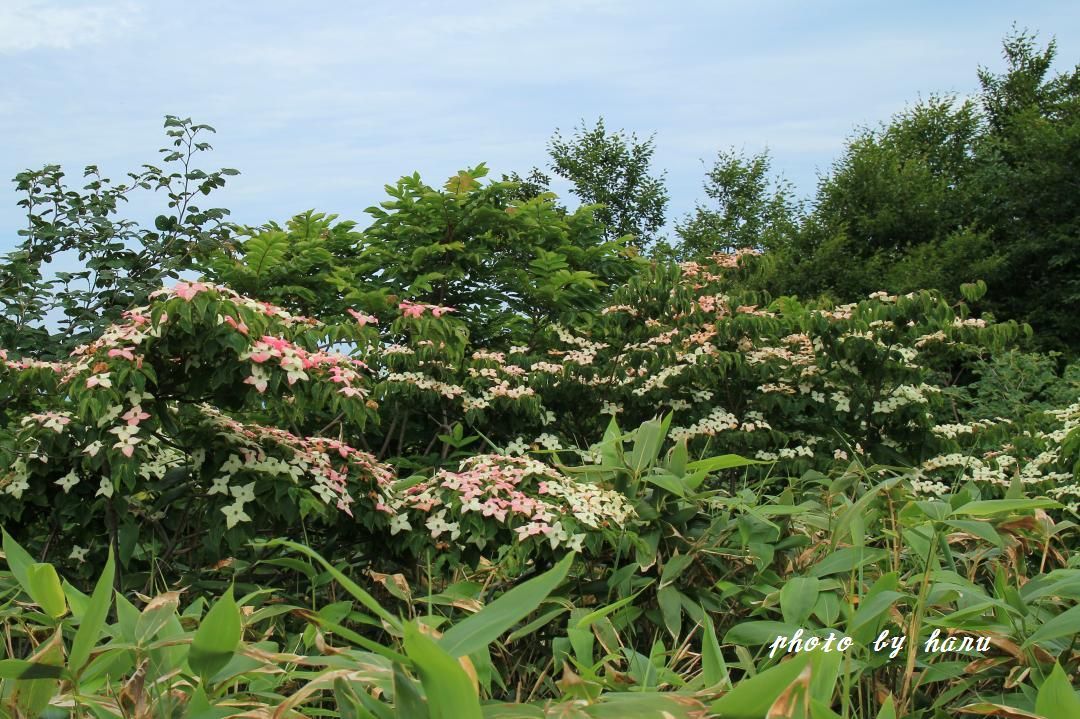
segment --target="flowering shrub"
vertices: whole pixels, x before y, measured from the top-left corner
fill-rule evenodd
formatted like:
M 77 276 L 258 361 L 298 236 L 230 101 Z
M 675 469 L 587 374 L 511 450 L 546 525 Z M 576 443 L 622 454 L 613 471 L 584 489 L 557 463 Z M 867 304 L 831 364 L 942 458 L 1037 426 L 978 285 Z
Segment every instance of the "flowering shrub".
M 495 554 L 508 551 L 513 547 L 581 551 L 586 545 L 595 550 L 599 548 L 604 533 L 615 534 L 627 528 L 635 513 L 623 495 L 597 485 L 575 481 L 542 462 L 530 458 L 496 455 L 477 455 L 463 461 L 457 471 L 439 470 L 431 477 L 407 487 L 379 508 L 391 515 L 389 530 L 392 536 L 404 532 L 401 541 L 418 555 L 422 546 L 433 544 L 456 558 L 466 543 Z
M 1074 512 L 1080 511 L 1080 439 L 1080 400 L 1064 408 L 1048 410 L 1024 422 L 1006 418 L 937 425 L 932 428 L 939 453 L 926 459 L 906 474 L 915 490 L 923 495 L 943 495 L 959 484 L 971 482 L 993 495 L 1002 494 L 1015 484 L 1027 495 L 1045 495 L 1057 500 Z
M 827 469 L 834 460 L 862 455 L 868 460 L 917 464 L 930 456 L 936 444 L 932 429 L 952 417 L 953 385 L 970 364 L 1015 342 L 1024 329 L 1013 323 L 996 324 L 927 291 L 898 297 L 879 292 L 857 304 L 811 308 L 786 297 L 763 306 L 761 297 L 736 294 L 728 286 L 725 274 L 738 265 L 738 255 L 717 255 L 711 262 L 654 268 L 618 290 L 613 301 L 590 325 L 577 330 L 554 323 L 531 343 L 502 351 L 474 348 L 461 340 L 469 318 L 429 318 L 411 334 L 396 333 L 382 348 L 382 356 L 363 355 L 374 370 L 372 394 L 380 403 L 381 431 L 394 431 L 382 444 L 399 455 L 427 454 L 455 421 L 470 423 L 507 452 L 575 446 L 601 434 L 605 415 L 618 415 L 623 426 L 634 426 L 662 411 L 673 412 L 672 440 L 687 439 L 694 450 L 715 453 L 731 452 L 779 462 L 788 473 Z
M 48 364 L 2 356 L 0 385 L 23 392 L 23 412 L 10 412 L 2 429 L 0 487 L 0 515 L 8 526 L 40 525 L 44 535 L 62 533 L 71 544 L 103 550 L 111 538 L 119 541 L 122 558 L 130 558 L 137 551 L 168 555 L 192 549 L 185 543 L 200 539 L 213 556 L 224 537 L 234 549 L 255 531 L 277 526 L 282 530 L 305 518 L 331 521 L 339 513 L 352 514 L 355 501 L 369 505 L 362 517 L 371 524 L 373 497 L 389 489 L 392 473 L 371 455 L 336 439 L 281 429 L 299 418 L 317 418 L 333 413 L 362 428 L 374 411 L 365 403 L 370 384 L 363 362 L 319 347 L 321 323 L 207 284 L 183 282 L 151 294 L 151 305 L 132 309 L 90 344 L 77 347 L 66 360 Z
M 352 343 L 358 354 L 384 361 L 372 369 L 363 361 L 320 346 L 329 337 L 341 339 L 343 331 L 205 282 L 183 282 L 150 294 L 151 305 L 132 309 L 92 343 L 77 347 L 64 362 L 46 363 L 2 357 L 3 385 L 24 393 L 26 411 L 10 413 L 0 445 L 0 492 L 10 500 L 0 505 L 0 516 L 7 526 L 37 527 L 40 533 L 63 531 L 77 561 L 118 539 L 122 558 L 172 555 L 194 549 L 177 543 L 201 540 L 204 560 L 217 557 L 224 539 L 233 553 L 256 532 L 288 533 L 298 521 L 337 524 L 341 514 L 351 518 L 353 540 L 367 532 L 385 546 L 388 536 L 400 551 L 424 554 L 432 547 L 456 556 L 467 546 L 494 556 L 516 543 L 529 554 L 598 548 L 604 534 L 624 525 L 634 514 L 622 496 L 600 487 L 578 484 L 534 459 L 493 455 L 469 458 L 456 473 L 443 469 L 419 483 L 395 484 L 393 468 L 344 440 L 346 421 L 351 433 L 364 432 L 379 408 L 372 391 L 399 383 L 455 400 L 463 391 L 430 376 L 464 336 L 448 323 L 452 308 L 403 301 L 387 330 L 410 343 L 408 356 L 427 358 L 429 374 L 393 372 L 394 345 L 364 344 L 380 324 L 377 318 L 356 311 Z M 477 385 L 493 379 L 489 399 L 510 403 L 526 395 L 502 379 L 477 370 Z M 324 423 L 338 427 L 338 439 L 296 429 Z M 501 355 L 477 353 L 474 362 L 499 362 Z M 513 378 L 525 372 L 503 368 L 502 375 Z

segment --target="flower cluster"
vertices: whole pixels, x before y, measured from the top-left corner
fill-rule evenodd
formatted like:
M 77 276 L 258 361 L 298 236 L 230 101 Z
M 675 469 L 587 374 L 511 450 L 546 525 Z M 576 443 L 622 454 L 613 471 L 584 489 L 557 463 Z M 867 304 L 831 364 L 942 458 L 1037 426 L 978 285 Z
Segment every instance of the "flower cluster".
M 285 374 L 290 386 L 299 380 L 311 379 L 306 371 L 316 368 L 326 369 L 328 381 L 338 386 L 337 392 L 348 397 L 364 397 L 368 393 L 362 384 L 362 377 L 356 369 L 366 367 L 363 362 L 335 352 L 310 352 L 285 339 L 267 335 L 253 342 L 250 349 L 242 353 L 238 359 L 252 362 L 252 374 L 244 380 L 246 384 L 253 385 L 259 393 L 266 391 L 269 375 L 263 365 L 272 359 Z
M 551 550 L 561 547 L 580 550 L 589 533 L 622 526 L 635 516 L 623 495 L 597 486 L 572 480 L 542 462 L 526 457 L 502 455 L 478 455 L 464 460 L 457 471 L 441 470 L 428 479 L 411 486 L 387 500 L 384 510 L 390 515 L 390 532 L 394 534 L 423 527 L 432 541 L 462 544 L 469 542 L 482 549 L 504 532 L 511 532 L 503 540 L 512 538 L 519 542 L 544 541 Z
M 428 304 L 416 303 L 409 301 L 401 301 L 398 306 L 404 317 L 419 318 L 429 311 L 432 315 L 437 318 L 447 313 L 456 312 L 454 308 Z

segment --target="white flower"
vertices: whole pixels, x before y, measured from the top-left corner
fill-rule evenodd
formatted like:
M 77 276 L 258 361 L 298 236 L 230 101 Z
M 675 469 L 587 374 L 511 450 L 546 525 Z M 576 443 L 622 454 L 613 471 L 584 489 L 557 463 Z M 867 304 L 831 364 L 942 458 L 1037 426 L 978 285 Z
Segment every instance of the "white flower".
M 95 496 L 103 496 L 107 498 L 112 498 L 114 491 L 114 486 L 111 478 L 103 476 L 100 481 L 99 485 L 99 489 L 95 492 Z
M 525 453 L 528 447 L 523 438 L 519 437 L 507 445 L 505 452 L 509 455 L 520 455 Z
M 240 487 L 233 486 L 228 489 L 236 500 L 236 503 L 242 506 L 244 504 L 255 500 L 254 488 L 255 482 L 253 481 Z
M 240 457 L 235 454 L 231 454 L 226 461 L 221 467 L 221 471 L 230 475 L 242 469 L 244 465 Z
M 558 438 L 553 435 L 547 433 L 543 433 L 534 441 L 539 444 L 540 444 L 549 450 L 556 450 L 561 449 L 561 444 Z
M 88 548 L 83 548 L 77 545 L 74 545 L 68 558 L 79 562 L 84 562 L 89 550 Z
M 605 401 L 602 406 L 600 413 L 603 414 L 609 414 L 613 416 L 623 411 L 621 407 L 614 403 L 609 401 Z
M 329 503 L 334 500 L 337 496 L 333 489 L 325 484 L 317 483 L 312 487 L 312 491 L 319 495 L 324 502 Z
M 97 426 L 102 427 L 112 422 L 119 417 L 123 410 L 122 405 L 112 405 L 98 421 Z
M 211 488 L 207 492 L 207 496 L 217 494 L 229 495 L 229 476 L 225 475 L 221 475 L 213 479 Z
M 431 516 L 424 525 L 431 531 L 432 538 L 436 538 L 444 532 L 449 532 L 451 536 L 451 540 L 456 540 L 460 534 L 459 523 L 449 523 L 445 521 L 445 510 L 442 510 L 436 514 Z
M 8 485 L 5 491 L 17 499 L 21 499 L 22 495 L 29 487 L 29 485 L 25 477 L 19 477 Z
M 232 529 L 238 522 L 245 521 L 251 521 L 251 518 L 243 510 L 243 504 L 239 502 L 221 508 L 221 511 L 225 514 L 227 523 L 227 528 Z
M 74 469 L 55 483 L 63 489 L 66 495 L 71 488 L 78 484 L 79 479 Z
M 405 514 L 399 514 L 392 517 L 389 528 L 392 536 L 402 531 L 411 531 L 412 528 Z
M 95 441 L 87 445 L 83 450 L 83 452 L 93 457 L 103 448 L 103 443 L 99 441 Z

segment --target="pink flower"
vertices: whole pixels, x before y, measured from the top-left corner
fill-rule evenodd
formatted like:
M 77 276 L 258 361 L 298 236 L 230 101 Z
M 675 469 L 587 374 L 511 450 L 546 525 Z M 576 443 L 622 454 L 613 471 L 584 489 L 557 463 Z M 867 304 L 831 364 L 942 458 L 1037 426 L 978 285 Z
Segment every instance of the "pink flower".
M 290 348 L 291 346 L 290 342 L 284 339 L 266 335 L 261 338 L 261 342 L 276 350 L 283 351 Z
M 246 324 L 242 321 L 238 323 L 233 317 L 226 315 L 224 318 L 224 322 L 238 331 L 242 334 L 247 335 L 249 330 Z
M 141 421 L 150 417 L 149 413 L 143 412 L 140 405 L 135 405 L 126 413 L 121 417 L 131 426 L 137 426 Z
M 368 324 L 378 324 L 377 318 L 371 315 L 359 312 L 358 312 L 350 308 L 346 310 L 357 322 L 362 327 Z
M 457 311 L 453 308 L 448 307 L 432 306 L 428 306 L 431 310 L 434 317 L 441 317 L 444 313 L 453 312 Z
M 122 357 L 130 361 L 134 361 L 135 357 L 130 348 L 124 347 L 126 348 L 113 348 L 108 351 L 108 356 L 111 358 Z
M 272 355 L 268 352 L 262 351 L 252 353 L 249 357 L 251 361 L 259 364 L 263 363 L 269 360 Z
M 86 388 L 91 388 L 98 386 L 108 388 L 112 386 L 111 381 L 109 378 L 109 372 L 90 376 L 86 381 Z
M 266 376 L 261 376 L 251 375 L 244 380 L 244 383 L 252 385 L 256 388 L 259 393 L 264 393 L 268 385 Z
M 199 282 L 190 283 L 186 282 L 178 282 L 174 288 L 174 293 L 178 296 L 187 301 L 191 301 L 198 293 L 210 289 L 207 284 Z
M 401 309 L 405 317 L 415 317 L 417 318 L 422 316 L 426 307 L 425 305 L 413 303 L 408 301 L 404 301 L 399 304 L 399 309 Z

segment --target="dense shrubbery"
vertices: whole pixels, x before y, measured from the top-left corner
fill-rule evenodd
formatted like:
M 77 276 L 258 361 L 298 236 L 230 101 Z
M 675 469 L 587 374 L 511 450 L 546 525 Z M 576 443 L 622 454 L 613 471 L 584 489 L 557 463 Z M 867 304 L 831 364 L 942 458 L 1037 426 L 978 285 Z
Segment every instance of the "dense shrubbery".
M 222 210 L 198 211 L 189 201 L 220 186 L 227 171 L 206 174 L 191 165 L 203 127 L 170 117 L 178 174 L 150 168 L 132 186 L 166 190 L 171 208 L 150 232 L 111 218 L 125 193 L 93 175 L 84 195 L 63 188 L 59 168 L 21 175 L 31 222 L 22 245 L 0 265 L 0 300 L 10 311 L 0 325 L 0 515 L 6 571 L 0 570 L 0 717 L 664 717 L 936 719 L 957 714 L 1072 719 L 1079 715 L 1080 566 L 1075 553 L 1080 495 L 1080 375 L 1065 355 L 1031 353 L 1031 327 L 993 318 L 994 291 L 956 267 L 939 267 L 943 286 L 892 293 L 864 286 L 881 252 L 819 299 L 797 299 L 768 274 L 785 260 L 775 244 L 796 226 L 782 189 L 767 191 L 767 162 L 722 155 L 709 196 L 731 203 L 730 184 L 741 186 L 750 203 L 688 219 L 681 264 L 662 246 L 645 261 L 625 231 L 654 230 L 665 197 L 647 171 L 652 146 L 596 130 L 553 147 L 584 198 L 611 198 L 596 167 L 624 162 L 622 205 L 569 212 L 547 193 L 539 170 L 524 182 L 482 182 L 483 166 L 459 173 L 437 190 L 413 175 L 390 187 L 369 228 L 308 211 L 280 226 L 228 227 Z M 866 158 L 902 157 L 923 120 L 961 121 L 953 164 L 904 170 L 933 216 L 961 217 L 935 200 L 948 173 L 967 172 L 966 121 L 947 105 L 933 105 L 854 149 L 828 192 L 859 191 Z M 973 247 L 1002 228 L 949 231 L 905 220 L 914 257 Z M 786 655 L 775 642 L 800 630 L 806 638 L 850 637 L 850 651 Z M 978 637 L 985 646 L 937 653 L 921 649 L 936 631 Z M 87 257 L 87 272 L 49 277 L 42 264 L 63 250 Z M 854 229 L 888 221 L 887 202 L 861 213 L 828 204 Z M 871 647 L 883 631 L 909 638 L 892 657 Z M 1016 88 L 985 76 L 989 96 L 1012 97 Z M 69 318 L 58 327 L 43 320 L 59 308 Z M 1073 92 L 1063 79 L 1052 88 L 1062 102 Z

